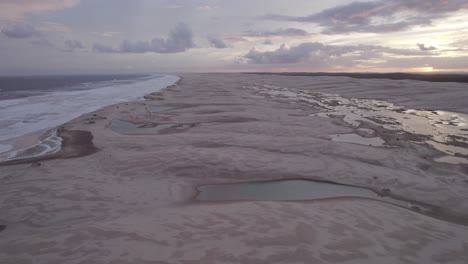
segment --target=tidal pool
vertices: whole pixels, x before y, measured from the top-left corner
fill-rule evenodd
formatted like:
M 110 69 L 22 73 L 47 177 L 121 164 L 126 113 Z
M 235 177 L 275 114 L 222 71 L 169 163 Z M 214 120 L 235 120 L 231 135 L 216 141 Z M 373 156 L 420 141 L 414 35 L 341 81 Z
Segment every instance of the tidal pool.
M 200 192 L 197 198 L 199 200 L 205 201 L 240 200 L 271 200 L 275 201 L 288 200 L 304 200 L 321 199 L 341 197 L 370 197 L 375 198 L 379 196 L 372 191 L 366 189 L 343 185 L 326 183 L 307 180 L 278 180 L 276 181 L 244 182 L 242 183 L 211 185 L 202 186 L 198 188 Z
M 385 141 L 382 138 L 378 137 L 363 137 L 357 134 L 356 134 L 350 133 L 352 134 L 339 134 L 331 135 L 331 137 L 332 141 L 350 143 L 368 146 L 374 146 L 379 147 L 384 146 Z
M 246 182 L 228 184 L 206 185 L 198 187 L 199 193 L 196 200 L 205 201 L 228 201 L 245 200 L 268 201 L 292 201 L 322 199 L 345 197 L 359 197 L 376 199 L 381 200 L 392 200 L 393 203 L 406 206 L 408 202 L 404 202 L 379 195 L 375 192 L 368 189 L 335 183 L 300 179 L 294 179 L 292 180 L 280 180 L 268 181 Z
M 381 100 L 351 98 L 347 98 L 334 94 L 318 93 L 307 90 L 296 90 L 285 87 L 279 87 L 268 85 L 252 85 L 243 87 L 253 90 L 259 95 L 276 97 L 290 100 L 291 104 L 299 102 L 309 104 L 321 112 L 309 115 L 313 117 L 339 118 L 349 126 L 357 129 L 361 129 L 367 124 L 383 128 L 390 131 L 410 133 L 421 137 L 420 141 L 429 144 L 434 148 L 454 158 L 435 159 L 436 162 L 441 162 L 457 164 L 468 164 L 468 114 L 445 111 L 417 109 L 410 109 Z M 333 139 L 337 141 L 360 144 L 361 139 L 353 135 L 347 137 L 346 141 Z
M 464 225 L 468 225 L 468 217 L 457 215 L 447 212 L 446 210 L 436 206 L 419 202 L 408 200 L 401 197 L 396 197 L 387 189 L 376 191 L 362 187 L 353 186 L 330 182 L 299 179 L 292 179 L 290 180 L 280 180 L 249 182 L 245 182 L 229 184 L 206 185 L 197 187 L 199 192 L 196 198 L 199 202 L 248 201 L 309 201 L 325 199 L 348 198 L 363 198 L 386 203 L 439 219 Z
M 386 195 L 390 194 L 389 190 L 384 190 L 379 194 L 369 189 L 329 182 L 318 181 L 299 179 L 292 179 L 290 180 L 278 180 L 268 181 L 246 182 L 229 184 L 207 185 L 198 187 L 199 193 L 196 200 L 203 201 L 275 201 L 295 201 L 353 197 L 372 199 L 382 201 L 407 208 L 418 207 L 425 210 L 424 206 L 407 201 L 400 200 L 392 198 Z

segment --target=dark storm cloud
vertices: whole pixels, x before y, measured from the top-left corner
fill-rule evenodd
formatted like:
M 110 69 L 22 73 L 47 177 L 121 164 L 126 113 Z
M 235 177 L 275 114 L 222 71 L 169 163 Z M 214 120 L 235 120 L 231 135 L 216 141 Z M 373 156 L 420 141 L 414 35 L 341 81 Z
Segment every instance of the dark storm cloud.
M 99 44 L 94 44 L 93 50 L 97 52 L 110 53 L 145 53 L 149 52 L 162 53 L 177 53 L 184 52 L 191 48 L 195 46 L 193 42 L 193 34 L 190 28 L 184 23 L 180 23 L 171 31 L 167 39 L 161 38 L 155 38 L 150 41 L 138 41 L 124 40 L 121 44 L 117 49 L 105 45 Z
M 283 44 L 280 48 L 274 51 L 261 52 L 254 48 L 249 53 L 244 56 L 249 63 L 258 64 L 288 64 L 313 61 L 315 62 L 319 61 L 324 62 L 339 59 L 343 61 L 342 55 L 347 55 L 353 58 L 359 57 L 361 59 L 381 58 L 383 54 L 388 54 L 404 56 L 412 56 L 431 55 L 432 53 L 425 51 L 405 49 L 396 49 L 387 47 L 370 45 L 349 45 L 345 46 L 331 45 L 327 45 L 317 42 L 307 42 L 290 48 Z
M 266 15 L 262 19 L 302 22 L 307 22 L 316 23 L 323 27 L 323 33 L 328 34 L 335 34 L 355 32 L 361 32 L 384 33 L 405 30 L 414 26 L 430 26 L 434 19 L 446 17 L 449 13 L 468 8 L 468 1 L 464 0 L 397 0 L 393 1 L 382 0 L 373 2 L 356 2 L 324 10 L 318 13 L 307 16 L 297 17 L 278 15 Z M 400 15 L 403 18 L 396 18 Z
M 227 48 L 227 46 L 225 42 L 219 37 L 215 36 L 208 36 L 208 39 L 211 45 L 212 46 L 218 49 L 222 49 Z
M 7 25 L 3 27 L 1 31 L 6 37 L 19 39 L 23 39 L 32 37 L 38 35 L 38 33 L 35 28 L 28 24 L 19 22 L 16 22 L 8 24 Z
M 421 51 L 427 51 L 436 50 L 437 48 L 433 46 L 426 46 L 425 44 L 419 43 L 417 45 Z
M 247 37 L 274 37 L 278 36 L 283 37 L 291 37 L 304 36 L 308 36 L 311 34 L 306 31 L 301 29 L 293 28 L 289 28 L 285 29 L 281 29 L 273 31 L 245 31 L 243 35 Z

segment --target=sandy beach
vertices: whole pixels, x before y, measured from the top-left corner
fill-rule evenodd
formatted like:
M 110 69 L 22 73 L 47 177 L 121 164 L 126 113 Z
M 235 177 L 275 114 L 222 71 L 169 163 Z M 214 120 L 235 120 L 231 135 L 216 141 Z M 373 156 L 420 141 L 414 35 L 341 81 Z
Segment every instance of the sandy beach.
M 62 126 L 57 133 L 63 140 L 61 152 L 38 158 L 0 164 L 0 264 L 45 263 L 201 263 L 468 263 L 468 148 L 466 118 L 468 114 L 467 83 L 434 83 L 408 80 L 356 79 L 345 77 L 292 76 L 243 74 L 178 74 L 182 80 L 161 92 L 145 96 L 146 100 L 113 105 L 82 116 Z M 337 195 L 332 198 L 276 201 L 254 200 L 207 201 L 196 199 L 203 186 L 288 179 L 317 180 L 359 188 L 376 193 L 376 198 Z M 388 203 L 380 196 L 398 200 L 404 206 Z

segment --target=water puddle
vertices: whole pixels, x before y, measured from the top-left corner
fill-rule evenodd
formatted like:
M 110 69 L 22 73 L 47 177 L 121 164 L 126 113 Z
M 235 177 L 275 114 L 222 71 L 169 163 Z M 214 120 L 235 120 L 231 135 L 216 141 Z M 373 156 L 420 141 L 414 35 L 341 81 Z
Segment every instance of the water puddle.
M 258 94 L 265 96 L 287 99 L 292 103 L 305 103 L 319 109 L 320 113 L 310 115 L 315 116 L 331 118 L 340 118 L 351 127 L 355 127 L 356 130 L 361 129 L 363 125 L 368 124 L 386 129 L 392 131 L 409 133 L 417 136 L 421 142 L 428 144 L 449 156 L 458 157 L 455 159 L 450 159 L 449 163 L 463 163 L 468 164 L 468 114 L 443 111 L 421 110 L 409 109 L 381 100 L 346 98 L 334 94 L 316 93 L 305 90 L 299 90 L 295 91 L 287 88 L 268 85 L 251 85 L 243 87 L 253 90 Z M 369 139 L 364 140 L 354 135 L 350 135 L 341 140 L 343 136 L 333 136 L 332 140 L 343 142 L 347 142 L 360 144 Z M 438 162 L 447 162 L 448 158 L 443 158 L 434 160 Z M 379 138 L 374 138 L 374 144 L 382 144 Z
M 363 198 L 383 202 L 439 219 L 466 225 L 468 224 L 468 219 L 464 216 L 455 216 L 438 207 L 413 201 L 408 200 L 392 195 L 391 191 L 387 189 L 383 189 L 378 192 L 363 187 L 359 187 L 330 182 L 299 179 L 293 179 L 289 180 L 281 180 L 250 182 L 245 182 L 229 184 L 206 185 L 197 187 L 199 192 L 195 200 L 209 202 L 234 201 L 306 201 L 326 199 L 349 198 Z
M 182 132 L 192 127 L 192 125 L 184 124 L 152 124 L 154 123 L 148 124 L 135 124 L 130 122 L 119 120 L 113 120 L 110 126 L 111 129 L 116 132 L 125 135 L 151 135 L 167 133 L 171 133 Z
M 371 135 L 369 136 L 375 135 L 375 131 L 371 129 L 364 128 L 360 128 L 358 129 L 357 130 L 357 131 L 363 133 L 367 135 Z
M 384 146 L 385 141 L 379 137 L 373 137 L 369 138 L 367 137 L 363 137 L 357 134 L 336 134 L 330 136 L 332 140 L 332 141 L 339 142 L 351 143 L 356 144 L 368 146 L 379 147 Z
M 244 200 L 269 201 L 296 201 L 352 197 L 359 197 L 385 201 L 390 203 L 409 208 L 414 205 L 413 204 L 388 197 L 368 189 L 328 182 L 298 179 L 280 180 L 236 183 L 232 184 L 206 185 L 198 187 L 199 193 L 196 200 L 205 201 L 240 201 Z

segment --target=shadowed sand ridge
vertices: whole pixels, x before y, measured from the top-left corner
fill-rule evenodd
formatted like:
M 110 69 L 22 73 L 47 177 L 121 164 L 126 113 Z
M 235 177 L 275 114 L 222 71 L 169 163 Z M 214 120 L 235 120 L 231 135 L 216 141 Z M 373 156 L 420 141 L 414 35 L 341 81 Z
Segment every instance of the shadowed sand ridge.
M 0 263 L 256 263 L 467 263 L 468 228 L 442 217 L 436 218 L 379 201 L 359 198 L 346 198 L 300 201 L 230 201 L 208 202 L 196 200 L 198 186 L 258 181 L 297 179 L 328 181 L 367 189 L 444 209 L 442 214 L 464 217 L 468 209 L 468 166 L 462 163 L 436 162 L 436 158 L 451 156 L 427 142 L 429 137 L 409 129 L 400 129 L 398 120 L 373 116 L 373 108 L 392 109 L 396 115 L 407 109 L 445 110 L 462 115 L 468 113 L 466 102 L 466 84 L 424 83 L 414 81 L 350 80 L 345 77 L 278 76 L 245 74 L 183 74 L 180 83 L 159 93 L 146 96 L 146 101 L 110 106 L 76 119 L 64 126 L 64 131 L 82 131 L 82 137 L 72 137 L 87 155 L 71 155 L 65 143 L 62 154 L 68 159 L 56 158 L 42 161 L 40 166 L 20 164 L 0 168 L 0 225 L 9 226 L 0 233 Z M 464 148 L 463 136 L 443 143 L 447 145 Z M 357 135 L 334 141 L 333 135 Z M 118 120 L 126 122 L 117 130 L 112 124 Z M 460 124 L 450 119 L 445 126 Z M 380 99 L 364 105 L 365 99 Z M 319 93 L 339 94 L 333 98 Z M 347 106 L 353 110 L 344 115 Z M 362 118 L 356 118 L 360 113 L 367 114 Z M 365 144 L 368 137 L 374 144 Z M 156 129 L 161 124 L 171 125 Z M 465 158 L 460 152 L 456 157 Z

